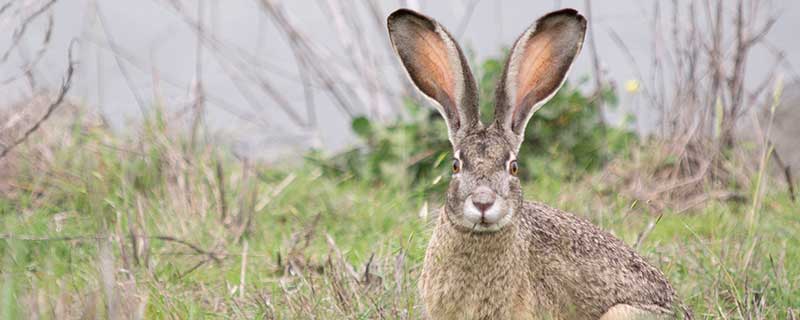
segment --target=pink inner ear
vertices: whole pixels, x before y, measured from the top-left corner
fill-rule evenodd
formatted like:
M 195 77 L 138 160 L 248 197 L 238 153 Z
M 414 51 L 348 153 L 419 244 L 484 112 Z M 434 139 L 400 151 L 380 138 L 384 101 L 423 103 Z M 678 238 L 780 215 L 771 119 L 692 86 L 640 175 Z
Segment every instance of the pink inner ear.
M 419 73 L 423 79 L 419 83 L 422 90 L 428 95 L 438 100 L 442 98 L 440 93 L 445 93 L 447 101 L 440 101 L 443 107 L 447 109 L 455 107 L 454 101 L 455 93 L 455 84 L 453 68 L 450 63 L 447 46 L 438 34 L 426 31 L 417 33 L 419 37 L 415 41 L 414 45 L 419 53 Z M 454 114 L 456 110 L 445 110 Z
M 551 82 L 560 80 L 550 74 L 553 70 L 554 60 L 553 35 L 544 33 L 534 35 L 525 44 L 526 46 L 520 58 L 519 67 L 517 71 L 516 78 L 518 85 L 516 89 L 515 104 L 515 116 L 526 109 L 532 107 L 526 104 L 535 103 L 545 98 L 550 89 L 558 85 Z

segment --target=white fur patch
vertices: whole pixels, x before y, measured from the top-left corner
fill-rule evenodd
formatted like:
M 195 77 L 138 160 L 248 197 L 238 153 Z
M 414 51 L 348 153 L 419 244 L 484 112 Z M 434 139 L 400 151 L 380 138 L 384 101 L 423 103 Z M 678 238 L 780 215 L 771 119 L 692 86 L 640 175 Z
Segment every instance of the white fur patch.
M 507 201 L 499 197 L 495 201 L 493 205 L 488 209 L 486 213 L 482 215 L 479 209 L 473 204 L 471 195 L 464 200 L 462 217 L 455 219 L 457 224 L 476 232 L 493 232 L 498 231 L 511 222 L 514 213 L 512 208 L 507 205 Z M 485 223 L 481 223 L 481 216 L 484 218 Z

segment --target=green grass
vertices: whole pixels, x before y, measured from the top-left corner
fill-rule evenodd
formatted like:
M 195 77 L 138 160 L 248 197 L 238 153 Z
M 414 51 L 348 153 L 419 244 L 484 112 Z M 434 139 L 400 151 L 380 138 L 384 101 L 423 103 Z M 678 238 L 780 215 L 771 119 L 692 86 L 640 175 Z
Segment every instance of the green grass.
M 210 146 L 192 148 L 177 141 L 157 122 L 146 126 L 136 140 L 123 139 L 100 132 L 84 132 L 67 144 L 53 144 L 53 156 L 44 159 L 23 148 L 16 152 L 28 155 L 13 183 L 15 191 L 0 197 L 0 318 L 110 318 L 116 313 L 126 318 L 169 319 L 228 318 L 420 318 L 416 290 L 416 280 L 441 194 L 426 194 L 427 186 L 410 188 L 399 185 L 379 185 L 341 176 L 325 176 L 317 166 L 302 161 L 280 166 L 245 164 L 223 149 Z M 785 318 L 800 305 L 800 215 L 786 193 L 769 188 L 752 228 L 744 219 L 752 203 L 713 202 L 681 214 L 665 212 L 637 250 L 664 271 L 698 318 Z M 631 245 L 657 216 L 646 207 L 592 182 L 599 177 L 570 181 L 547 176 L 525 183 L 526 198 L 541 201 L 586 217 Z M 426 202 L 430 208 L 427 218 L 420 217 L 420 210 Z

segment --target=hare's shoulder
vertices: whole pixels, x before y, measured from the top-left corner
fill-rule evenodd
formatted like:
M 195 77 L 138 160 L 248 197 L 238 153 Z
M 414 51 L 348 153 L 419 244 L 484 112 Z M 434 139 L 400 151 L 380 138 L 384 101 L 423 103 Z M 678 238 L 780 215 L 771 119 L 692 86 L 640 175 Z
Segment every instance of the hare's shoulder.
M 574 262 L 595 262 L 588 266 L 603 267 L 609 267 L 619 270 L 634 271 L 638 273 L 647 273 L 648 277 L 663 279 L 663 274 L 650 264 L 622 241 L 583 218 L 538 202 L 525 201 L 522 214 L 522 229 L 530 244 L 530 250 L 543 250 L 557 254 Z
M 581 301 L 594 302 L 594 306 L 589 306 L 588 313 L 604 311 L 617 303 L 623 302 L 633 305 L 656 305 L 669 309 L 674 302 L 675 293 L 663 274 L 623 242 L 585 219 L 564 211 L 540 203 L 526 201 L 523 206 L 522 230 L 529 243 L 532 271 L 537 271 L 556 276 L 548 281 L 550 287 L 563 287 L 562 294 Z
M 560 247 L 566 245 L 573 246 L 571 252 L 576 254 L 589 256 L 597 254 L 607 254 L 634 253 L 631 249 L 620 240 L 583 218 L 539 202 L 525 201 L 523 207 L 522 213 L 523 229 L 529 232 L 535 242 L 539 242 L 543 245 Z

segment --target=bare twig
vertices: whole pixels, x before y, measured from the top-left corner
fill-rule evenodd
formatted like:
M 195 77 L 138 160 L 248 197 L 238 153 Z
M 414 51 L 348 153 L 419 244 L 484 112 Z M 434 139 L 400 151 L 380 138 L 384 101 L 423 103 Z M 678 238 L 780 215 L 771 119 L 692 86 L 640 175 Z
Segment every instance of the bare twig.
M 205 256 L 217 263 L 221 262 L 225 254 L 210 251 L 203 249 L 198 246 L 191 243 L 187 241 L 170 236 L 152 236 L 151 238 L 160 240 L 165 241 L 178 243 L 188 247 L 197 253 Z
M 739 199 L 738 193 L 720 190 L 732 185 L 749 185 L 751 174 L 744 173 L 742 168 L 731 165 L 730 156 L 736 156 L 734 132 L 741 117 L 767 98 L 766 89 L 779 72 L 769 72 L 765 79 L 755 86 L 745 82 L 749 53 L 764 43 L 765 37 L 774 24 L 778 16 L 770 14 L 761 0 L 738 0 L 734 2 L 718 0 L 701 2 L 671 2 L 671 21 L 662 20 L 662 2 L 654 3 L 652 23 L 653 35 L 651 69 L 641 91 L 645 104 L 657 112 L 659 121 L 656 127 L 660 152 L 651 156 L 651 164 L 637 168 L 646 172 L 623 174 L 631 178 L 633 194 L 643 195 L 663 209 L 670 202 L 685 208 L 685 203 L 702 203 L 710 199 Z M 611 38 L 628 58 L 637 77 L 643 79 L 634 56 L 618 35 L 612 31 Z M 778 50 L 772 50 L 776 60 L 770 70 L 777 71 L 779 66 L 786 65 L 784 55 Z M 708 197 L 717 193 L 724 196 Z
M 132 76 L 129 73 L 123 62 L 117 46 L 109 45 L 109 48 L 113 55 L 114 59 L 121 74 L 125 80 L 129 90 L 134 97 L 140 110 L 142 116 L 147 115 L 145 102 L 144 100 L 136 89 L 134 85 Z M 98 5 L 96 12 L 95 11 L 107 41 L 109 44 L 113 43 L 117 43 L 114 38 L 109 29 L 104 15 Z
M 261 126 L 266 128 L 270 125 L 265 119 L 258 114 L 244 112 L 234 103 L 227 102 L 225 98 L 209 93 L 205 93 L 204 99 L 209 102 L 217 106 L 222 110 L 233 116 L 243 123 L 247 123 Z M 151 72 L 150 68 L 142 61 L 138 60 L 135 56 L 126 51 L 111 39 L 97 39 L 87 35 L 84 39 L 88 43 L 109 51 L 123 62 L 137 70 L 143 72 Z M 158 75 L 158 80 L 173 87 L 182 89 L 185 87 L 181 82 L 166 75 Z M 186 110 L 176 112 L 172 119 L 178 119 L 185 113 L 192 110 L 193 105 L 191 103 Z M 237 85 L 239 81 L 232 81 L 233 85 Z
M 0 7 L 0 16 L 1 16 L 10 8 L 13 3 L 13 2 L 10 1 L 4 4 L 4 5 Z
M 0 233 L 0 239 L 6 240 L 21 241 L 44 242 L 74 241 L 91 241 L 102 240 L 108 238 L 108 236 L 97 235 L 95 236 L 70 236 L 52 237 L 40 236 L 18 235 L 11 234 L 5 233 Z
M 218 208 L 220 216 L 220 220 L 225 226 L 229 225 L 231 221 L 228 216 L 228 209 L 226 197 L 225 185 L 226 181 L 225 178 L 224 169 L 221 160 L 217 159 L 216 164 L 217 199 L 218 203 Z
M 778 150 L 773 150 L 772 155 L 776 162 L 776 163 L 783 173 L 787 186 L 790 198 L 793 202 L 796 201 L 794 186 L 794 182 L 792 174 L 791 165 L 787 165 L 782 159 L 777 151 Z M 774 145 L 770 140 L 769 144 Z
M 76 42 L 72 41 L 68 49 L 68 64 L 65 76 L 62 82 L 62 84 L 55 99 L 48 107 L 44 115 L 27 130 L 24 133 L 21 137 L 11 143 L 0 152 L 0 161 L 12 150 L 27 140 L 30 136 L 32 134 L 39 129 L 42 124 L 47 121 L 57 108 L 61 105 L 64 100 L 66 95 L 71 88 L 75 65 L 76 63 L 73 59 L 72 55 L 73 47 Z
M 54 0 L 50 0 L 42 6 L 38 8 L 31 14 L 22 20 L 22 22 L 18 25 L 13 34 L 11 43 L 4 53 L 0 57 L 0 63 L 5 63 L 13 49 L 17 47 L 20 43 L 22 38 L 26 32 L 29 25 L 38 17 L 47 11 L 56 1 Z M 11 1 L 8 4 L 2 7 L 0 12 L 4 11 L 10 7 Z
M 589 25 L 587 37 L 592 60 L 593 71 L 595 80 L 595 92 L 599 92 L 603 89 L 605 85 L 602 71 L 600 66 L 599 55 L 598 55 L 595 43 L 595 34 L 593 25 L 593 21 L 591 5 L 591 0 L 585 0 L 585 12 Z
M 455 34 L 456 39 L 460 39 L 465 31 L 471 20 L 474 11 L 476 7 L 480 0 L 470 0 L 465 6 L 464 12 L 457 26 Z
M 269 13 L 276 25 L 286 34 L 289 44 L 295 47 L 302 52 L 304 59 L 311 69 L 322 82 L 324 86 L 336 102 L 340 109 L 350 117 L 354 117 L 354 112 L 351 108 L 352 102 L 348 101 L 347 96 L 355 96 L 355 94 L 348 94 L 342 91 L 345 90 L 336 85 L 333 78 L 326 69 L 319 65 L 324 59 L 319 55 L 314 53 L 314 51 L 307 41 L 289 20 L 285 12 L 281 6 L 273 1 L 262 0 L 261 3 L 266 12 Z
M 231 82 L 247 101 L 250 102 L 252 107 L 257 108 L 263 107 L 263 101 L 253 95 L 246 86 L 240 84 L 243 82 L 251 82 L 255 84 L 268 96 L 275 102 L 275 106 L 279 108 L 288 116 L 290 121 L 295 124 L 302 127 L 304 123 L 303 119 L 294 109 L 289 100 L 270 80 L 263 77 L 252 68 L 253 59 L 231 56 L 230 51 L 222 42 L 222 41 L 203 31 L 202 20 L 198 19 L 196 20 L 185 14 L 186 9 L 177 2 L 172 2 L 172 8 L 183 17 L 184 21 L 197 32 L 198 41 L 202 40 L 206 46 L 207 45 L 214 50 L 210 50 L 225 73 L 231 78 Z M 247 77 L 246 81 L 238 81 L 243 76 Z
M 192 120 L 191 129 L 190 144 L 191 148 L 197 148 L 197 135 L 204 118 L 205 112 L 205 92 L 203 84 L 203 41 L 206 29 L 204 23 L 205 9 L 205 1 L 199 0 L 197 7 L 197 19 L 198 23 L 196 44 L 195 51 L 195 70 L 194 83 L 192 87 L 193 104 L 194 116 Z
M 8 240 L 21 241 L 46 242 L 71 241 L 95 241 L 108 239 L 110 237 L 106 235 L 97 235 L 91 236 L 87 235 L 54 237 L 40 236 L 18 235 L 4 233 L 0 233 L 0 239 Z M 200 247 L 187 241 L 171 236 L 150 236 L 146 238 L 154 239 L 181 244 L 191 249 L 196 253 L 205 256 L 210 260 L 219 263 L 227 255 L 223 253 L 214 252 L 200 248 Z
M 207 263 L 208 263 L 209 259 L 204 259 L 198 262 L 190 268 L 180 273 L 177 277 L 179 279 L 183 278 L 194 271 Z
M 656 226 L 663 216 L 663 214 L 659 214 L 659 216 L 655 219 L 649 222 L 645 229 L 637 236 L 637 239 L 633 248 L 636 249 L 640 248 L 641 245 L 650 233 L 654 230 Z
M 371 280 L 370 277 L 371 276 L 370 269 L 375 255 L 373 251 L 370 256 L 365 266 L 363 279 L 363 283 L 368 284 L 369 284 Z
M 26 61 L 17 74 L 12 75 L 0 80 L 0 85 L 6 85 L 22 77 L 27 75 L 32 89 L 35 85 L 33 78 L 33 71 L 38 64 L 42 59 L 50 43 L 52 37 L 54 24 L 54 20 L 52 12 L 48 15 L 48 24 L 43 36 L 42 37 L 41 45 L 34 55 L 33 59 Z

